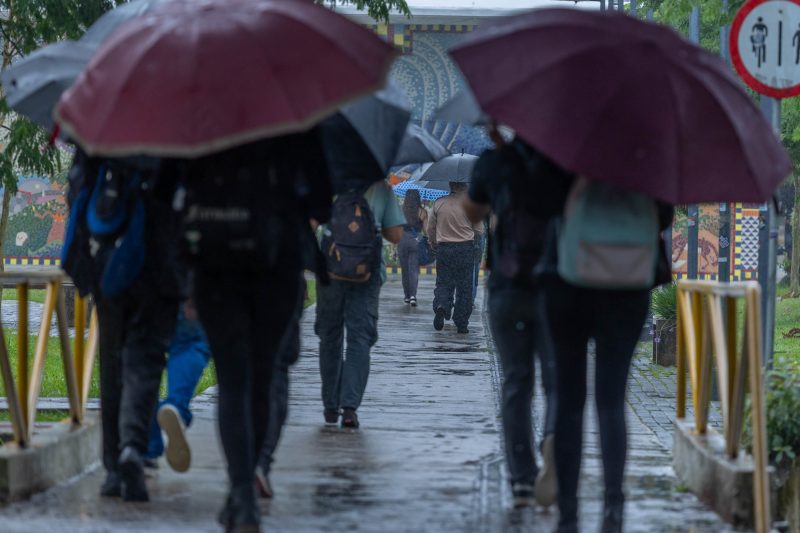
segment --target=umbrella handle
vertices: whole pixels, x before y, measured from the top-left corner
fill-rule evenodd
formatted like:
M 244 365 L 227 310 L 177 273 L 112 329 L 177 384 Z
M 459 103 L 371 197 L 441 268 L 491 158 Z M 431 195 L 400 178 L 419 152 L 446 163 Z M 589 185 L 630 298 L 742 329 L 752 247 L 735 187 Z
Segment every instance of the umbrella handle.
M 497 122 L 494 120 L 492 120 L 489 126 L 489 135 L 491 139 L 498 148 L 502 147 L 506 144 L 505 140 L 499 131 Z

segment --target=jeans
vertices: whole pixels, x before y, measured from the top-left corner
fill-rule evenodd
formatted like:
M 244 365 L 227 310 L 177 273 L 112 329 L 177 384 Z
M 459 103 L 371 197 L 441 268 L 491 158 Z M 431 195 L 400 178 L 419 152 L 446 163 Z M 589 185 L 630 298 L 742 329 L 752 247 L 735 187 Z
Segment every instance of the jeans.
M 437 247 L 437 275 L 433 306 L 434 312 L 442 308 L 447 315 L 452 309 L 452 317 L 455 324 L 458 328 L 467 327 L 472 310 L 473 304 L 472 296 L 473 288 L 474 260 L 474 245 L 473 241 L 456 243 L 440 243 Z
M 533 399 L 535 379 L 535 353 L 539 357 L 541 376 L 547 402 L 544 423 L 544 435 L 554 434 L 555 430 L 555 415 L 556 403 L 554 383 L 554 367 L 551 344 L 543 315 L 544 300 L 537 290 L 509 286 L 501 289 L 491 289 L 489 299 L 489 315 L 493 338 L 501 360 L 503 376 L 502 395 L 502 416 L 507 464 L 509 468 L 511 483 L 533 484 L 538 472 L 535 457 L 535 449 L 531 406 Z
M 302 315 L 305 292 L 305 281 L 301 278 L 299 288 L 298 303 L 295 318 L 287 330 L 276 358 L 270 393 L 270 410 L 266 434 L 258 462 L 264 474 L 268 475 L 273 461 L 273 457 L 288 415 L 289 377 L 289 368 L 298 361 L 300 350 L 300 328 L 299 321 Z
M 210 344 L 219 383 L 218 418 L 220 437 L 227 461 L 231 490 L 246 490 L 253 487 L 256 462 L 264 441 L 270 410 L 270 386 L 275 356 L 285 332 L 295 314 L 298 269 L 282 267 L 258 272 L 197 270 L 195 278 L 195 297 L 196 305 Z
M 334 280 L 327 286 L 318 286 L 315 331 L 320 339 L 319 355 L 322 384 L 322 400 L 325 409 L 351 408 L 356 409 L 360 406 L 367 383 L 370 369 L 370 349 L 378 340 L 377 330 L 379 298 L 381 282 L 377 273 L 367 283 L 357 283 Z M 343 345 L 345 328 L 347 332 L 347 346 L 343 356 Z
M 630 365 L 646 316 L 649 304 L 649 290 L 614 291 L 577 288 L 558 279 L 546 288 L 546 306 L 551 322 L 552 337 L 555 350 L 557 402 L 555 436 L 555 458 L 559 489 L 558 500 L 561 524 L 569 525 L 577 522 L 577 494 L 582 452 L 583 411 L 586 397 L 587 361 L 587 343 L 590 338 L 594 338 L 596 349 L 595 389 L 601 444 L 606 504 L 622 504 L 624 499 L 622 488 L 627 449 L 627 431 L 625 417 L 625 395 Z
M 167 348 L 174 333 L 179 300 L 163 297 L 154 291 L 130 291 L 115 299 L 97 298 L 98 314 L 100 321 L 101 379 L 101 399 L 103 427 L 103 461 L 107 471 L 115 471 L 117 467 L 116 457 L 122 449 L 130 445 L 144 456 L 147 450 L 150 426 L 155 411 Z
M 398 251 L 399 259 L 402 271 L 402 282 L 405 298 L 416 297 L 419 279 L 418 242 L 414 233 L 406 230 L 403 234 L 402 238 L 398 246 Z
M 189 405 L 201 376 L 207 365 L 211 355 L 205 334 L 199 321 L 187 319 L 182 309 L 179 315 L 175 335 L 170 346 L 167 362 L 167 397 L 159 403 L 159 407 L 168 404 L 176 408 L 186 426 L 191 425 L 192 417 Z M 161 429 L 155 418 L 151 425 L 150 436 L 146 457 L 153 459 L 161 456 L 164 452 L 164 444 Z

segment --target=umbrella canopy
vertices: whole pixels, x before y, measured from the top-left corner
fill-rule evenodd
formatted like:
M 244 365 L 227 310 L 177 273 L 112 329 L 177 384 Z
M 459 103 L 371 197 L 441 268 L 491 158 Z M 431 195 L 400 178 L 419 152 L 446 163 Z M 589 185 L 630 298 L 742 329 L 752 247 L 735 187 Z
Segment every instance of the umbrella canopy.
M 469 82 L 481 108 L 498 121 L 510 125 L 518 135 L 566 169 L 677 204 L 710 201 L 764 202 L 791 171 L 791 159 L 740 83 L 720 59 L 690 43 L 669 29 L 619 13 L 566 9 L 541 9 L 481 28 L 450 52 Z
M 64 91 L 70 87 L 89 62 L 99 46 L 118 26 L 132 18 L 141 15 L 167 0 L 134 0 L 104 14 L 88 29 L 86 34 L 78 41 L 64 41 L 44 46 L 13 64 L 4 71 L 1 78 L 9 106 L 16 112 L 25 116 L 34 122 L 49 129 L 53 126 L 53 110 Z
M 478 157 L 470 154 L 457 154 L 448 156 L 433 164 L 421 174 L 420 179 L 430 182 L 442 182 L 446 184 L 449 182 L 470 182 L 472 177 L 472 172 Z
M 90 155 L 113 156 L 135 154 L 176 157 L 197 157 L 263 138 L 305 130 L 354 97 L 371 92 L 382 85 L 396 51 L 369 30 L 324 7 L 309 2 L 289 0 L 171 0 L 126 23 L 105 42 L 72 87 L 62 97 L 55 111 L 56 120 L 70 137 L 76 140 Z
M 393 165 L 405 165 L 438 161 L 451 154 L 438 139 L 425 129 L 416 124 L 409 124 L 402 141 L 399 151 Z
M 434 114 L 434 119 L 446 122 L 473 125 L 484 125 L 490 123 L 490 118 L 484 113 L 472 91 L 468 87 L 463 89 L 437 109 Z
M 446 183 L 440 182 L 429 183 L 429 182 L 416 179 L 410 179 L 393 187 L 393 191 L 395 195 L 401 198 L 405 198 L 407 192 L 413 189 L 419 191 L 421 200 L 434 201 L 449 194 L 449 189 Z
M 72 83 L 91 58 L 94 52 L 93 48 L 79 42 L 63 41 L 38 49 L 15 63 L 3 72 L 1 78 L 8 105 L 14 110 L 38 124 L 48 128 L 53 127 L 52 112 L 55 104 L 63 93 Z
M 391 84 L 386 88 L 368 96 L 359 99 L 345 106 L 335 115 L 323 121 L 320 125 L 324 148 L 336 192 L 384 179 L 398 152 L 411 115 L 410 104 L 404 94 Z

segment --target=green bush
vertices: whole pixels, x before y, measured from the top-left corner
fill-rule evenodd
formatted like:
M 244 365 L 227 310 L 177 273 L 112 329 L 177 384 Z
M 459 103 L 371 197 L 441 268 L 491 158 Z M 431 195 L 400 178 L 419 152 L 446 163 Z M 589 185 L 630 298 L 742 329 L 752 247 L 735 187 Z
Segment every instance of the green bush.
M 653 290 L 651 294 L 651 312 L 656 318 L 666 320 L 677 320 L 677 287 L 675 283 L 671 284 L 659 287 Z
M 800 372 L 792 365 L 784 364 L 766 373 L 766 389 L 767 441 L 770 460 L 774 463 L 778 464 L 788 461 L 794 461 L 800 453 L 800 389 Z M 751 404 L 749 398 L 746 407 L 746 420 L 743 443 L 748 451 L 752 451 Z

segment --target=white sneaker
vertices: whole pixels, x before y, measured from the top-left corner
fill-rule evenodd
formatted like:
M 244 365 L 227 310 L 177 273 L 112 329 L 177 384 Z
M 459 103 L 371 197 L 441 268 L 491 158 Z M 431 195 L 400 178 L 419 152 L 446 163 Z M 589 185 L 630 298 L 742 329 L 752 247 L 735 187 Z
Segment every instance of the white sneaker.
M 165 456 L 167 461 L 171 468 L 177 472 L 185 472 L 189 469 L 191 462 L 191 450 L 185 435 L 186 427 L 179 412 L 173 405 L 165 404 L 158 410 L 157 419 L 159 425 L 166 435 L 167 439 L 165 450 Z
M 536 501 L 543 507 L 548 507 L 554 504 L 556 500 L 558 492 L 558 484 L 556 474 L 554 455 L 554 435 L 546 435 L 542 443 L 542 448 L 543 464 L 536 479 L 534 491 Z

